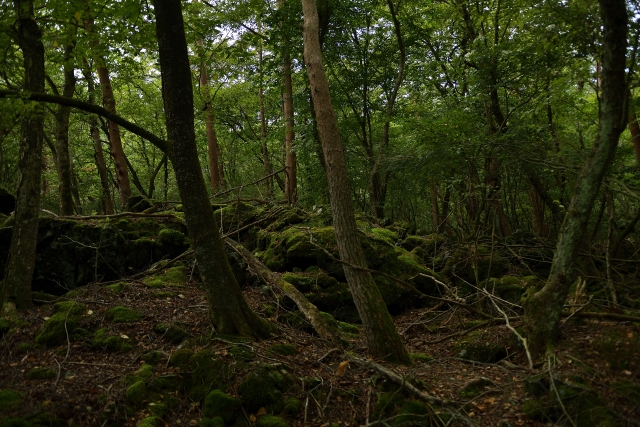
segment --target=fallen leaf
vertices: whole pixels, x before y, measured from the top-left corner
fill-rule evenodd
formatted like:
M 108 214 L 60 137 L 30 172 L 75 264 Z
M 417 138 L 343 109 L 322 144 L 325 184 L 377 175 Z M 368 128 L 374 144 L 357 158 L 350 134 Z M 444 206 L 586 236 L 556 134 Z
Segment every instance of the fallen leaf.
M 627 332 L 627 334 L 628 338 L 632 338 L 634 334 L 633 331 L 631 331 Z
M 267 414 L 267 411 L 265 407 L 262 407 L 258 410 L 257 415 L 263 415 Z
M 129 337 L 127 335 L 123 334 L 119 336 L 124 339 L 129 339 Z
M 87 313 L 87 315 L 92 315 L 93 313 L 93 311 L 92 310 L 88 310 Z
M 624 370 L 623 373 L 626 375 L 632 375 L 632 372 L 628 370 Z
M 253 424 L 256 420 L 256 417 L 255 416 L 251 414 L 249 417 L 250 420 Z
M 344 361 L 339 364 L 337 372 L 337 375 L 340 376 L 344 374 L 347 367 L 349 363 L 348 361 Z

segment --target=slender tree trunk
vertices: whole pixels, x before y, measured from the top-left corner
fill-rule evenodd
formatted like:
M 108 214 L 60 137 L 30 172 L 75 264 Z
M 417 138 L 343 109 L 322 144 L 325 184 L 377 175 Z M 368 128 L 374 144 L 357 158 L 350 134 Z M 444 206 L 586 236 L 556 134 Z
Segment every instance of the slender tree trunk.
M 158 42 L 168 142 L 168 154 L 173 166 L 179 191 L 185 210 L 185 220 L 200 273 L 210 306 L 210 316 L 217 332 L 221 334 L 236 334 L 258 338 L 267 336 L 272 329 L 271 325 L 253 312 L 245 300 L 231 269 L 208 198 L 205 181 L 200 167 L 196 145 L 191 74 L 180 0 L 156 0 L 154 4 L 156 17 L 156 34 Z
M 108 126 L 111 151 L 115 167 L 116 178 L 120 197 L 121 206 L 125 206 L 131 194 L 131 189 L 126 160 L 122 144 L 119 127 L 115 122 L 108 120 Z M 102 95 L 104 108 L 113 114 L 117 114 L 116 105 L 108 69 L 106 67 L 106 63 L 104 59 L 97 51 L 99 43 L 97 35 L 93 42 L 94 50 L 95 48 L 94 57 Z M 93 18 L 84 19 L 84 26 L 88 33 L 93 31 Z
M 433 226 L 433 232 L 438 234 L 441 220 L 438 205 L 438 197 L 437 192 L 436 185 L 430 177 L 429 182 L 429 189 L 431 205 L 431 209 Z
M 42 105 L 38 104 L 35 109 L 22 117 L 22 133 L 20 143 L 20 155 L 18 165 L 18 188 L 16 200 L 15 221 L 13 228 L 9 257 L 0 294 L 0 309 L 8 296 L 13 297 L 19 309 L 33 306 L 31 295 L 31 285 L 35 262 L 39 212 L 40 208 L 42 152 L 44 117 Z M 17 17 L 16 26 L 19 44 L 23 56 L 25 72 L 24 90 L 44 93 L 45 70 L 44 65 L 44 47 L 41 40 L 42 34 L 34 18 L 33 0 L 14 0 Z
M 619 136 L 627 124 L 627 91 L 625 80 L 627 33 L 627 12 L 624 0 L 599 0 L 600 10 L 604 29 L 601 83 L 601 96 L 598 138 L 587 158 L 576 184 L 571 201 L 562 225 L 549 277 L 544 287 L 537 292 L 527 295 L 523 302 L 525 313 L 524 318 L 531 350 L 537 355 L 552 349 L 558 339 L 559 331 L 559 321 L 564 302 L 574 278 L 574 271 L 577 254 L 592 208 L 603 178 L 614 157 Z
M 71 107 L 62 105 L 58 105 L 55 117 L 55 127 L 56 149 L 57 160 L 56 165 L 59 184 L 58 185 L 60 201 L 60 214 L 64 216 L 71 215 L 75 213 L 72 189 L 72 164 L 69 149 L 69 124 Z M 74 44 L 65 45 L 64 62 L 64 84 L 62 96 L 72 98 L 75 92 L 76 80 L 74 73 L 73 60 L 72 56 L 74 48 Z
M 285 126 L 285 163 L 286 167 L 285 192 L 285 196 L 288 204 L 292 205 L 297 203 L 298 196 L 297 191 L 297 168 L 296 153 L 294 150 L 294 137 L 295 139 L 294 124 L 293 95 L 291 67 L 291 61 L 289 53 L 285 45 L 285 52 L 283 53 L 282 66 L 284 81 L 283 107 Z
M 629 103 L 629 124 L 628 124 L 631 135 L 638 167 L 640 167 L 640 127 L 635 110 L 635 106 L 633 102 L 633 98 L 630 90 L 628 91 Z
M 392 362 L 410 364 L 409 356 L 394 325 L 379 291 L 370 273 L 361 269 L 367 266 L 359 239 L 347 173 L 344 152 L 332 103 L 327 79 L 322 61 L 319 40 L 319 24 L 316 4 L 315 0 L 302 0 L 304 19 L 304 60 L 311 87 L 311 91 L 317 119 L 319 132 L 323 147 L 335 233 L 341 259 L 346 263 L 344 269 L 348 284 L 365 329 L 369 350 L 373 357 L 385 359 Z
M 221 175 L 220 170 L 222 167 L 222 163 L 220 160 L 220 152 L 215 127 L 215 120 L 212 106 L 212 102 L 208 76 L 208 71 L 206 63 L 202 60 L 200 74 L 200 88 L 205 105 L 205 119 L 207 139 L 210 177 L 210 184 L 212 189 L 212 193 L 216 193 L 221 188 Z M 202 40 L 198 40 L 198 45 L 203 46 Z
M 265 177 L 271 174 L 272 168 L 267 143 L 267 135 L 266 120 L 264 100 L 263 82 L 264 78 L 263 71 L 263 56 L 262 39 L 260 39 L 258 48 L 259 68 L 259 97 L 260 119 L 260 126 L 261 130 L 260 134 L 262 155 L 263 167 Z M 266 198 L 270 198 L 273 193 L 273 179 L 270 177 L 264 181 L 265 186 Z M 258 27 L 260 32 L 260 21 Z
M 90 133 L 94 144 L 94 157 L 100 180 L 102 192 L 101 200 L 104 212 L 107 216 L 114 213 L 113 202 L 110 189 L 108 174 L 103 152 L 97 118 L 93 114 L 89 118 Z M 89 104 L 95 104 L 95 88 L 92 74 L 87 61 L 85 59 L 83 73 L 88 86 L 89 100 Z

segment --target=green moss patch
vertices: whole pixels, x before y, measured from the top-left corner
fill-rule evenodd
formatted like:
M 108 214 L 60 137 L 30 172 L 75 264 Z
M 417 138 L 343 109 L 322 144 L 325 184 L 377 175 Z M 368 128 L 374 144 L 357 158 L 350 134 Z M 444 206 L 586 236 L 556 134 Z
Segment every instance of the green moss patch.
M 14 410 L 21 404 L 23 398 L 21 393 L 14 390 L 7 389 L 5 390 L 0 390 L 0 412 L 6 412 Z
M 479 331 L 470 334 L 454 346 L 452 352 L 454 356 L 464 359 L 485 363 L 494 363 L 503 359 L 507 356 L 507 352 L 506 348 L 503 344 L 494 342 L 483 331 Z
M 79 326 L 87 311 L 84 305 L 71 301 L 65 301 L 54 304 L 54 313 L 39 330 L 35 338 L 36 344 L 43 344 L 49 346 L 53 346 L 61 344 L 67 341 L 67 340 Z
M 436 359 L 432 356 L 421 353 L 412 353 L 411 352 L 410 357 L 413 362 L 428 363 Z
M 57 373 L 55 369 L 51 369 L 39 367 L 32 369 L 25 374 L 25 378 L 32 380 L 47 380 L 56 378 Z
M 220 417 L 215 417 L 213 418 L 204 418 L 200 421 L 199 426 L 202 427 L 224 427 L 225 424 L 223 419 Z
M 144 279 L 143 283 L 148 286 L 153 288 L 166 287 L 181 287 L 185 285 L 187 281 L 186 268 L 183 266 L 175 266 L 177 267 L 172 267 L 166 270 L 163 275 L 150 276 Z
M 219 417 L 223 419 L 225 423 L 232 424 L 240 413 L 240 409 L 242 402 L 238 399 L 231 396 L 219 390 L 212 390 L 207 396 L 203 408 L 203 417 L 210 418 Z
M 130 323 L 137 322 L 145 316 L 140 312 L 131 308 L 121 306 L 117 306 L 108 310 L 105 314 L 105 318 L 115 323 Z
M 258 418 L 256 424 L 257 427 L 290 427 L 290 424 L 284 419 L 280 417 L 271 415 L 265 415 Z
M 163 358 L 163 354 L 161 351 L 153 350 L 141 356 L 141 359 L 145 362 L 150 365 L 155 365 Z
M 127 388 L 125 393 L 127 401 L 135 405 L 140 405 L 143 401 L 147 399 L 148 389 L 145 381 L 141 379 L 137 381 Z
M 289 356 L 293 355 L 297 353 L 296 347 L 290 344 L 275 344 L 270 346 L 269 346 L 267 350 L 276 354 L 283 356 Z
M 130 286 L 128 283 L 124 282 L 117 282 L 117 283 L 110 285 L 106 286 L 105 289 L 106 289 L 113 294 L 118 294 L 129 288 Z
M 113 352 L 128 352 L 134 348 L 134 343 L 129 339 L 125 339 L 118 335 L 108 335 L 106 328 L 102 328 L 95 332 L 95 333 L 91 343 L 92 347 L 110 351 Z
M 159 427 L 163 424 L 161 420 L 157 417 L 153 416 L 149 417 L 147 417 L 140 421 L 137 425 L 137 427 Z
M 263 366 L 248 374 L 238 388 L 238 392 L 242 399 L 244 405 L 249 411 L 256 412 L 260 407 L 265 407 L 269 413 L 280 413 L 285 406 L 284 393 L 292 384 L 292 379 L 287 375 L 272 367 Z

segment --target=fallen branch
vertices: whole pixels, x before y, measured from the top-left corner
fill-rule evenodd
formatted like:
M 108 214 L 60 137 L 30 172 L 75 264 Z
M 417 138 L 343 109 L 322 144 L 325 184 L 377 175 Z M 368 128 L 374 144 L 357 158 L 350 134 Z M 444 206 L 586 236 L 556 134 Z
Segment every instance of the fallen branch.
M 281 169 L 263 177 L 257 180 L 247 184 L 244 184 L 210 196 L 210 199 L 216 198 L 234 191 L 237 190 L 242 190 L 242 188 L 259 183 L 273 176 L 286 170 L 286 167 L 285 167 Z
M 281 276 L 274 273 L 254 256 L 253 254 L 241 245 L 227 236 L 224 240 L 226 244 L 239 254 L 260 277 L 269 285 L 278 287 L 290 298 L 294 301 L 300 310 L 321 337 L 330 341 L 341 348 L 343 343 L 337 333 L 332 330 L 328 323 L 322 316 L 320 312 L 297 288 L 287 281 L 283 280 Z
M 72 216 L 59 216 L 52 212 L 47 210 L 42 209 L 42 211 L 53 216 L 58 219 L 84 220 L 99 219 L 107 219 L 127 217 L 156 217 L 158 218 L 175 217 L 176 215 L 172 213 L 160 214 L 145 213 L 125 212 L 109 215 L 92 215 L 82 216 L 78 215 Z

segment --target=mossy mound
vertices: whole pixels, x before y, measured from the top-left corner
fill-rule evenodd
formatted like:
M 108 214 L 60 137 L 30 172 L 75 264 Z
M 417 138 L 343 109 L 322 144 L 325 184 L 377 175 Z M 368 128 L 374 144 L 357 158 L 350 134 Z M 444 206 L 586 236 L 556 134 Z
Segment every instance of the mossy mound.
M 297 353 L 296 347 L 290 344 L 286 344 L 282 343 L 283 344 L 276 344 L 269 346 L 267 350 L 273 353 L 277 354 L 281 356 L 289 356 L 293 355 Z
M 221 208 L 218 206 L 213 206 L 215 216 L 217 223 L 222 229 L 224 233 L 232 232 L 252 223 L 256 221 L 262 210 L 250 204 L 242 202 L 235 202 Z
M 130 385 L 126 390 L 125 395 L 128 402 L 136 406 L 142 404 L 142 402 L 146 400 L 148 396 L 148 389 L 145 380 L 141 379 Z
M 172 354 L 169 360 L 169 365 L 179 367 L 184 376 L 181 387 L 188 397 L 195 401 L 203 401 L 211 390 L 220 389 L 226 385 L 226 380 L 229 376 L 230 368 L 229 364 L 221 360 L 211 351 L 205 350 L 195 353 L 191 349 L 184 348 L 178 350 Z
M 455 250 L 447 259 L 441 274 L 451 278 L 452 282 L 468 292 L 476 290 L 471 288 L 466 283 L 477 284 L 481 284 L 490 277 L 501 277 L 508 269 L 510 264 L 508 259 L 495 249 L 492 251 L 491 246 L 479 245 L 469 245 Z
M 115 306 L 108 310 L 105 314 L 105 318 L 115 323 L 132 323 L 138 321 L 144 317 L 143 313 L 131 308 L 120 306 Z
M 43 292 L 32 292 L 32 301 L 33 301 L 35 305 L 45 305 L 50 304 L 56 302 L 59 298 L 60 297 Z
M 161 351 L 153 350 L 141 356 L 141 359 L 146 363 L 152 366 L 157 364 L 164 356 L 164 355 Z
M 22 342 L 24 343 L 19 343 L 16 348 L 16 352 L 20 354 L 28 353 L 29 352 L 35 349 L 35 345 L 32 343 L 26 342 Z
M 161 420 L 157 417 L 153 416 L 149 417 L 147 417 L 141 420 L 137 425 L 137 427 L 159 427 L 163 424 Z
M 420 353 L 410 353 L 410 357 L 413 362 L 428 363 L 436 359 L 432 356 Z
M 204 418 L 200 421 L 199 426 L 200 427 L 224 427 L 225 425 L 224 420 L 220 417 L 215 417 L 213 418 Z
M 5 390 L 0 390 L 0 412 L 8 412 L 14 410 L 19 407 L 22 401 L 23 397 L 21 393 L 14 390 L 7 389 Z
M 22 417 L 0 419 L 0 427 L 61 427 L 67 425 L 64 421 L 56 419 L 54 415 L 47 412 L 40 412 Z
M 179 344 L 191 335 L 188 331 L 188 325 L 179 322 L 175 322 L 171 324 L 162 323 L 154 325 L 154 331 L 163 335 L 163 337 L 169 341 L 174 344 Z
M 113 294 L 118 294 L 129 288 L 130 286 L 128 283 L 124 282 L 117 282 L 117 283 L 110 285 L 109 285 L 104 288 L 108 290 Z
M 168 269 L 161 275 L 151 276 L 144 279 L 143 283 L 148 286 L 153 288 L 164 287 L 181 287 L 185 285 L 187 281 L 187 274 L 186 267 L 182 266 L 176 266 Z
M 489 292 L 498 297 L 514 304 L 519 304 L 523 295 L 527 288 L 535 285 L 540 281 L 534 276 L 525 276 L 521 277 L 513 276 L 504 276 L 500 278 L 493 278 L 489 279 L 485 288 Z
M 291 397 L 285 400 L 285 405 L 283 410 L 283 414 L 294 417 L 300 413 L 302 409 L 303 405 L 301 401 L 294 397 Z
M 280 371 L 276 368 L 268 366 L 261 366 L 256 371 L 249 373 L 238 387 L 238 392 L 242 399 L 243 404 L 249 411 L 255 412 L 263 406 L 270 414 L 279 413 L 284 409 L 285 404 L 284 393 L 294 384 L 289 374 Z
M 159 232 L 155 242 L 155 246 L 154 250 L 156 259 L 160 259 L 165 256 L 170 258 L 174 258 L 189 249 L 189 242 L 185 234 L 177 230 L 165 228 Z
M 54 314 L 45 322 L 36 335 L 35 340 L 36 344 L 43 344 L 49 346 L 53 346 L 61 344 L 67 341 L 67 337 L 71 337 L 75 330 L 78 329 L 87 311 L 84 305 L 71 301 L 65 301 L 54 304 Z
M 210 392 L 206 397 L 203 408 L 203 417 L 208 418 L 221 417 L 226 424 L 232 424 L 240 413 L 240 410 L 242 402 L 238 399 L 227 394 L 218 389 Z
M 55 369 L 51 369 L 39 367 L 32 369 L 25 374 L 25 378 L 32 380 L 47 380 L 56 378 L 57 373 Z
M 101 328 L 95 332 L 91 344 L 92 347 L 113 352 L 128 352 L 134 348 L 134 343 L 129 339 L 125 339 L 118 335 L 108 335 L 106 328 Z
M 290 423 L 284 419 L 280 417 L 272 415 L 263 415 L 257 419 L 256 424 L 257 427 L 290 427 Z
M 505 345 L 494 340 L 482 331 L 478 331 L 470 334 L 456 343 L 452 350 L 453 355 L 460 358 L 485 363 L 494 363 L 504 359 L 507 355 L 507 350 Z

